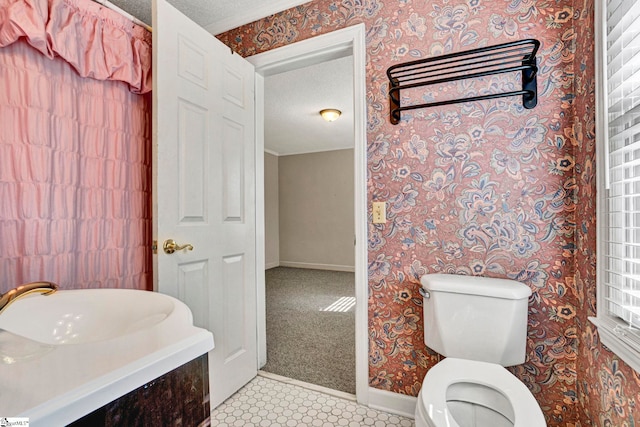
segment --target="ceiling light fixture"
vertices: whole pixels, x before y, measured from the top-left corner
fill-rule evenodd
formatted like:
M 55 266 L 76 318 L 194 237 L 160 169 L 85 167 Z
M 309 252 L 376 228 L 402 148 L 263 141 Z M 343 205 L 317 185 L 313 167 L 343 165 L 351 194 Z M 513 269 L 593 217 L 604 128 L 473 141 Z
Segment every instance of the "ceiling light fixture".
M 341 111 L 336 109 L 324 109 L 319 112 L 322 117 L 325 121 L 330 122 L 337 120 L 340 116 L 341 115 Z

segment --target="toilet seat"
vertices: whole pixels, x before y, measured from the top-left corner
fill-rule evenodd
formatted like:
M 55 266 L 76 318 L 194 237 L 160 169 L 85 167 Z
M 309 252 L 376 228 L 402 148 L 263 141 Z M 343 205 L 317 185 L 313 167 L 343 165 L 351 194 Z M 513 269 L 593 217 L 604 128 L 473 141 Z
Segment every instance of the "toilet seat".
M 485 362 L 452 358 L 446 358 L 428 371 L 418 398 L 418 408 L 416 412 L 416 425 L 421 418 L 431 426 L 460 427 L 448 409 L 447 396 L 447 390 L 454 383 L 470 383 L 488 387 L 500 393 L 509 403 L 513 410 L 514 420 L 514 427 L 542 427 L 546 426 L 543 414 L 535 398 L 521 381 L 500 365 Z

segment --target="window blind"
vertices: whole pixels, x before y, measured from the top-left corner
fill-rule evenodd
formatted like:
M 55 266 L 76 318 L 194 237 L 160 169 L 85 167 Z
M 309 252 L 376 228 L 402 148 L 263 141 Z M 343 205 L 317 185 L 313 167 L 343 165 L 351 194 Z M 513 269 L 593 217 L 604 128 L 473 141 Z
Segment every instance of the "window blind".
M 613 332 L 633 347 L 640 349 L 640 1 L 618 0 L 609 0 L 606 5 L 606 87 L 608 138 L 606 145 L 606 172 L 603 202 L 604 210 L 600 226 L 604 228 L 602 235 L 604 239 L 601 245 L 603 274 L 601 274 L 604 298 L 598 301 L 599 307 L 614 323 Z

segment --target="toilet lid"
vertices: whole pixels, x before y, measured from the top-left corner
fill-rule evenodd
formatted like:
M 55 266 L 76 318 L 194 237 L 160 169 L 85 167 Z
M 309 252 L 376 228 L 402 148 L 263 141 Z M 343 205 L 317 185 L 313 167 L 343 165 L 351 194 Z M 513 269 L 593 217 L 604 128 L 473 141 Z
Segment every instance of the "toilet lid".
M 452 384 L 462 382 L 477 384 L 489 387 L 502 393 L 512 406 L 515 416 L 514 427 L 542 427 L 546 426 L 543 414 L 536 400 L 524 384 L 516 377 L 500 365 L 485 362 L 452 358 L 446 358 L 429 370 L 422 385 L 421 398 L 420 404 L 436 426 L 460 427 L 451 414 L 448 409 L 446 397 L 448 387 Z

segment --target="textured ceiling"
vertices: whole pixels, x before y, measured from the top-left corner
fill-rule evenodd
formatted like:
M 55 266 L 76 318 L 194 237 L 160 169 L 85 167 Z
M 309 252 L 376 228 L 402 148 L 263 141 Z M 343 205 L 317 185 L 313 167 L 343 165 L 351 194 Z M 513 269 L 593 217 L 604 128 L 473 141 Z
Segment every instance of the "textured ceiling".
M 273 14 L 304 3 L 309 0 L 185 0 L 168 0 L 168 2 L 194 21 L 213 34 L 218 34 L 223 32 L 257 20 Z M 110 2 L 149 25 L 152 24 L 151 0 L 110 0 Z
M 353 83 L 353 57 L 350 56 L 275 75 L 265 78 L 265 149 L 280 155 L 304 153 L 339 149 L 354 148 Z M 325 122 L 319 114 L 320 109 L 335 108 L 343 112 L 341 117 L 333 122 Z

